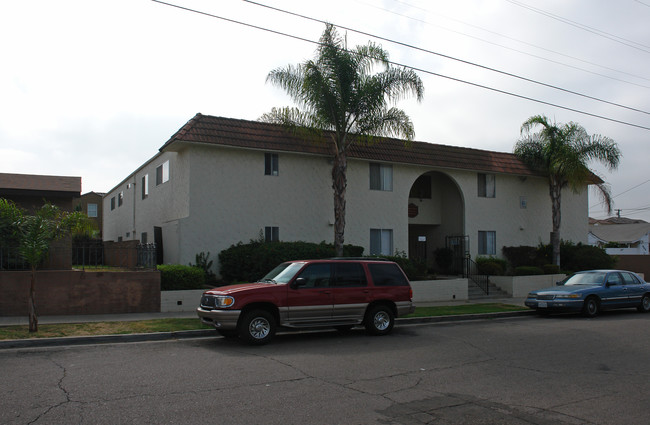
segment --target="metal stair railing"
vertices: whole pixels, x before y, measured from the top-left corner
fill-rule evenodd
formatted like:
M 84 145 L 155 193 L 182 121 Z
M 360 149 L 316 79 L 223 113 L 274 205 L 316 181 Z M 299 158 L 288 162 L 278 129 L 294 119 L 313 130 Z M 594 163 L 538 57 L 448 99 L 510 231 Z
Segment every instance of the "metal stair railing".
M 475 262 L 468 255 L 464 258 L 463 271 L 463 276 L 469 279 L 475 283 L 486 295 L 489 295 L 489 280 L 488 275 L 480 273 L 477 263 Z

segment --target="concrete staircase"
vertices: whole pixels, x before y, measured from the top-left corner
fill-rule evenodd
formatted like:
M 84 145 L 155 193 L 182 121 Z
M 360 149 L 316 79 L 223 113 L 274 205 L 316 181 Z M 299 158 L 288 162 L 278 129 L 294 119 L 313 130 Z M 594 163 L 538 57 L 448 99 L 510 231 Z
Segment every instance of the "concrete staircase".
M 509 298 L 511 297 L 507 292 L 503 291 L 492 283 L 489 283 L 489 295 L 487 294 L 470 279 L 468 281 L 468 299 L 471 300 L 483 299 L 488 300 L 492 299 Z

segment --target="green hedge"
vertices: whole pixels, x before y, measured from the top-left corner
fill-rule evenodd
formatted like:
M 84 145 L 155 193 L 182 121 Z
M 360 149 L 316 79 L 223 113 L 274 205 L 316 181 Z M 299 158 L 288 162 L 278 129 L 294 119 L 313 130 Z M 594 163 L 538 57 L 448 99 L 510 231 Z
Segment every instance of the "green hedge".
M 176 290 L 203 289 L 205 288 L 205 275 L 204 270 L 200 268 L 181 265 L 158 265 L 157 267 L 161 274 L 161 290 L 165 291 Z
M 477 257 L 476 261 L 479 271 L 484 274 L 492 276 L 500 276 L 504 275 L 507 268 L 507 262 L 503 259 L 491 257 Z
M 517 276 L 540 275 L 544 274 L 543 270 L 541 268 L 534 266 L 518 266 L 520 267 L 515 268 L 514 275 Z
M 333 245 L 322 242 L 320 244 L 304 242 L 268 242 L 252 241 L 248 244 L 238 243 L 225 250 L 221 251 L 219 257 L 221 278 L 226 282 L 252 282 L 260 279 L 280 263 L 291 260 L 331 258 L 335 256 L 335 250 Z M 350 245 L 344 245 L 344 257 L 359 257 L 363 255 L 363 247 Z

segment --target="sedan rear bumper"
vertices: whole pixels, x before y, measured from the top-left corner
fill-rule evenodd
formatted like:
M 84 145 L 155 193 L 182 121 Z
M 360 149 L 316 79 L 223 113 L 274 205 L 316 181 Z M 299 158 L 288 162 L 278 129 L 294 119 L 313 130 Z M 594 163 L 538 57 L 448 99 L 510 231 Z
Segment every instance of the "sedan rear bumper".
M 529 298 L 525 300 L 525 305 L 530 308 L 535 309 L 539 311 L 581 311 L 583 307 L 584 301 L 583 299 L 572 300 L 568 299 L 540 300 Z

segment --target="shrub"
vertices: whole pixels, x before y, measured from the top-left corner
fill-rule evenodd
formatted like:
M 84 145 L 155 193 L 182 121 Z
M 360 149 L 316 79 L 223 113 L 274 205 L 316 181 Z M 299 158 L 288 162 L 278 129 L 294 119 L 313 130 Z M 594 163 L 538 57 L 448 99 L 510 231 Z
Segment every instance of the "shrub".
M 257 240 L 246 244 L 240 243 L 220 252 L 219 257 L 221 277 L 227 282 L 233 282 L 237 281 L 252 282 L 258 280 L 279 264 L 283 262 L 293 260 L 331 258 L 335 256 L 335 250 L 333 245 L 322 242 L 320 244 L 304 242 L 264 242 Z M 363 255 L 363 247 L 348 245 L 344 245 L 344 257 L 359 257 Z
M 560 267 L 554 264 L 544 264 L 542 268 L 544 274 L 559 274 L 560 272 Z
M 540 252 L 539 248 L 528 246 L 508 247 L 504 246 L 502 249 L 502 253 L 509 263 L 512 268 L 515 269 L 521 266 L 540 266 L 549 262 L 544 260 L 544 252 Z
M 507 263 L 504 259 L 489 257 L 477 257 L 476 262 L 480 273 L 493 276 L 497 276 L 504 275 L 505 271 L 507 267 Z
M 436 263 L 443 273 L 447 273 L 451 270 L 452 266 L 454 253 L 452 249 L 446 248 L 437 248 L 434 253 Z
M 189 263 L 189 267 L 198 267 L 204 271 L 205 281 L 206 286 L 217 286 L 218 281 L 216 276 L 212 269 L 213 261 L 209 260 L 210 252 L 202 252 L 195 255 L 196 264 Z
M 518 276 L 541 275 L 544 274 L 542 269 L 538 267 L 534 266 L 520 266 L 516 268 L 515 267 L 514 276 Z
M 193 267 L 181 265 L 158 265 L 157 267 L 161 274 L 161 290 L 165 291 L 174 290 L 204 289 L 205 285 L 205 275 L 203 269 L 197 267 Z

